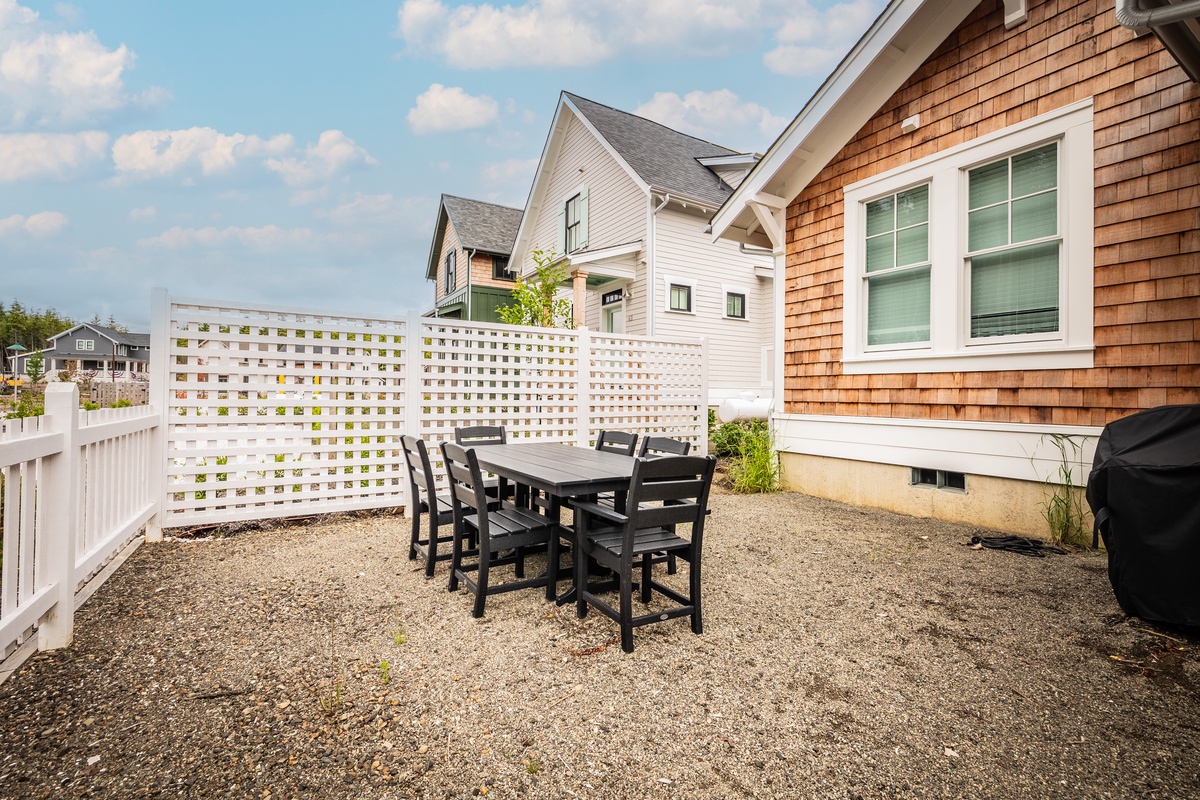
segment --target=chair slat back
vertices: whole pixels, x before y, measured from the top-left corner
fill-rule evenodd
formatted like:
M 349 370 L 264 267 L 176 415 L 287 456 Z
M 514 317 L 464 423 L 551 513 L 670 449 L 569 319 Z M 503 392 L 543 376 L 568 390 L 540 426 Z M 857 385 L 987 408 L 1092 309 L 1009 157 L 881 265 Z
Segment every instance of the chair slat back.
M 506 443 L 506 432 L 504 426 L 466 426 L 455 429 L 455 443 L 460 446 L 471 447 Z
M 685 456 L 689 454 L 691 445 L 688 441 L 659 436 L 648 436 L 643 439 L 638 455 L 644 457 L 663 455 Z
M 716 461 L 714 456 L 677 456 L 670 458 L 649 458 L 638 457 L 634 467 L 627 503 L 628 517 L 624 532 L 625 544 L 623 553 L 632 554 L 635 530 L 644 528 L 691 524 L 691 538 L 696 549 L 701 546 L 709 494 Z
M 434 474 L 429 460 L 427 448 L 422 439 L 409 435 L 404 435 L 401 440 L 411 486 L 414 490 L 419 489 L 424 491 L 429 498 L 433 497 L 436 491 Z M 414 500 L 420 499 L 414 496 Z
M 638 437 L 637 433 L 619 431 L 602 430 L 598 433 L 595 448 L 596 450 L 630 456 L 634 455 Z
M 441 446 L 451 490 L 451 496 L 457 521 L 464 506 L 479 514 L 482 525 L 487 515 L 488 502 L 477 459 L 473 451 L 450 442 L 443 442 Z

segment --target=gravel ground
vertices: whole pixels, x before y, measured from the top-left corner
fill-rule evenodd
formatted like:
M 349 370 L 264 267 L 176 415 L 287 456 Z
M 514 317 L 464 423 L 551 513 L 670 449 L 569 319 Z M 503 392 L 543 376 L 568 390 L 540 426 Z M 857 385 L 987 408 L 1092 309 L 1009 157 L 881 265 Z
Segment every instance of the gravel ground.
M 639 629 L 631 656 L 620 652 L 614 624 L 594 611 L 585 621 L 530 590 L 492 598 L 482 621 L 471 618 L 467 593 L 447 594 L 444 563 L 430 582 L 404 556 L 408 521 L 398 517 L 343 518 L 219 539 L 144 545 L 77 614 L 77 638 L 71 648 L 34 655 L 0 690 L 0 797 L 491 798 L 826 798 L 1175 798 L 1200 796 L 1200 639 L 1122 616 L 1111 594 L 1102 555 L 1076 554 L 1039 559 L 964 546 L 976 529 L 851 507 L 795 494 L 747 497 L 718 494 L 713 499 L 705 553 L 705 633 L 695 637 L 682 619 Z

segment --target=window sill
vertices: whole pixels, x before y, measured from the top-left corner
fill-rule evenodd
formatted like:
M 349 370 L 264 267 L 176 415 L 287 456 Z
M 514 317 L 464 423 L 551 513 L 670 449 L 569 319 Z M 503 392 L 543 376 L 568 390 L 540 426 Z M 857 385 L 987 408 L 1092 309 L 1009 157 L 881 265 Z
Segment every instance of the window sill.
M 934 354 L 928 351 L 903 350 L 884 353 L 873 353 L 843 358 L 843 374 L 872 374 L 999 371 L 1022 370 L 1079 369 L 1093 368 L 1094 363 L 1094 347 L 1088 345 L 1079 347 L 1057 346 L 1053 348 L 1019 350 L 1008 348 Z
M 678 309 L 671 309 L 667 308 L 669 309 L 665 309 L 665 313 L 671 314 L 688 315 L 693 316 L 697 313 L 693 311 L 689 311 Z

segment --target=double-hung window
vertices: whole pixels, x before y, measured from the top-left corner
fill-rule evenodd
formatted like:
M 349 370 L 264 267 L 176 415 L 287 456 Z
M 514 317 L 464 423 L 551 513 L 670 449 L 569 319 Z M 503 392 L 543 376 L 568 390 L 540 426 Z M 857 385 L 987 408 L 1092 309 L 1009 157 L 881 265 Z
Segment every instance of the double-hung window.
M 446 254 L 445 263 L 445 294 L 449 294 L 454 291 L 456 282 L 456 250 L 451 250 Z
M 512 281 L 515 277 L 510 270 L 509 264 L 510 260 L 508 256 L 493 255 L 492 260 L 492 279 Z
M 674 284 L 670 284 L 669 310 L 688 312 L 692 312 L 692 290 L 690 285 Z
M 1093 323 L 1093 133 L 1091 101 L 1083 101 L 845 187 L 844 370 L 847 374 L 1076 368 L 1092 366 Z
M 568 254 L 588 248 L 589 243 L 588 223 L 589 211 L 589 194 L 587 186 L 579 186 L 563 199 L 558 211 L 558 242 L 557 253 Z

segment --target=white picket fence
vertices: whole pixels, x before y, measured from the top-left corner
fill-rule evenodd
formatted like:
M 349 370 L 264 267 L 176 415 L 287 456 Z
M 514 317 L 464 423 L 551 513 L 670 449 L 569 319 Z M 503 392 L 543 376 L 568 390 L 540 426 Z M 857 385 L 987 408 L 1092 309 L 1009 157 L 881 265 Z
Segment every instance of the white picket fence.
M 163 527 L 189 527 L 233 521 L 405 506 L 408 484 L 399 437 L 413 433 L 433 444 L 452 437 L 455 427 L 481 424 L 504 425 L 512 441 L 532 438 L 588 445 L 603 428 L 685 437 L 701 452 L 707 445 L 707 375 L 705 342 L 651 340 L 637 337 L 426 318 L 413 313 L 399 320 L 173 298 L 157 289 L 153 304 L 151 400 L 165 409 L 162 459 L 166 470 Z
M 47 387 L 45 416 L 4 422 L 0 432 L 0 506 L 2 510 L 3 560 L 0 566 L 0 659 L 5 657 L 36 632 L 41 649 L 63 646 L 71 641 L 76 593 L 150 521 L 160 507 L 161 474 L 156 457 L 160 418 L 157 408 L 147 406 L 80 412 L 78 390 L 74 383 L 56 383 Z

